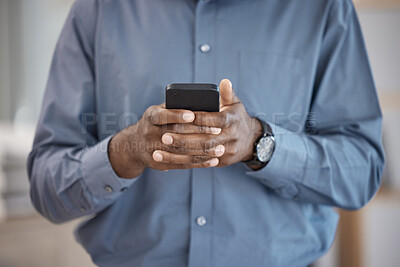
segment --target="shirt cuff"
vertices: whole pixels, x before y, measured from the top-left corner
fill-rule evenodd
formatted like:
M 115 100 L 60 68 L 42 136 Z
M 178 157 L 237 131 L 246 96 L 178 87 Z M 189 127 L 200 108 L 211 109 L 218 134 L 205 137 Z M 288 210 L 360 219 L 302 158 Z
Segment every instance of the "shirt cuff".
M 306 149 L 303 138 L 300 134 L 294 133 L 276 125 L 269 123 L 273 131 L 276 141 L 274 153 L 267 165 L 263 168 L 256 171 L 250 170 L 245 174 L 258 179 L 264 184 L 274 190 L 278 194 L 284 197 L 297 199 L 299 194 L 299 190 L 296 184 L 302 180 L 304 175 L 304 168 L 307 158 Z
M 106 138 L 94 146 L 87 148 L 84 153 L 82 159 L 82 165 L 83 179 L 93 197 L 100 199 L 115 199 L 125 191 L 138 180 L 141 175 L 132 179 L 126 179 L 118 177 L 118 176 L 113 169 L 109 160 L 108 153 L 108 144 L 112 137 L 112 136 Z

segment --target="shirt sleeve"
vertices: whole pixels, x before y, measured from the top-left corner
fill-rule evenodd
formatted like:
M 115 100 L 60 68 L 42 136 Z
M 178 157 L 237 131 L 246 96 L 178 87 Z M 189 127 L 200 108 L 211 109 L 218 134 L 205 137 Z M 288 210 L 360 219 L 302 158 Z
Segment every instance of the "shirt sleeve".
M 113 170 L 108 157 L 108 146 L 111 136 L 99 141 L 100 134 L 96 122 L 97 117 L 95 103 L 95 58 L 94 49 L 95 45 L 96 13 L 97 7 L 94 1 L 77 1 L 73 6 L 63 29 L 56 48 L 45 93 L 40 117 L 32 150 L 28 158 L 28 172 L 31 185 L 31 195 L 32 203 L 39 212 L 53 222 L 61 222 L 86 215 L 90 215 L 100 211 L 115 201 L 130 186 L 138 179 L 123 179 L 118 177 Z
M 276 146 L 274 154 L 267 166 L 258 171 L 249 171 L 247 174 L 258 179 L 284 198 L 294 199 L 314 203 L 330 205 L 348 209 L 356 209 L 361 207 L 371 199 L 379 187 L 385 160 L 381 142 L 381 129 L 382 117 L 361 31 L 355 10 L 350 1 L 335 1 L 331 9 L 321 45 L 309 118 L 301 133 L 295 133 L 288 130 L 283 126 L 270 122 L 276 137 Z M 348 3 L 347 8 L 340 7 L 337 2 Z

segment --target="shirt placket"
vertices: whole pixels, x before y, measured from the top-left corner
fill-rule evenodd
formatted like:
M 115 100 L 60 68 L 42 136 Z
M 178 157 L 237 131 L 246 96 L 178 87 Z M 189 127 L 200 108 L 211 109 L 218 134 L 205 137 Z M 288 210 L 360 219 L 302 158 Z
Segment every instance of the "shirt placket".
M 213 191 L 211 169 L 192 169 L 191 219 L 190 234 L 189 263 L 189 267 L 198 267 L 211 266 L 212 220 L 212 199 Z M 195 14 L 194 37 L 194 82 L 210 83 L 215 81 L 215 38 L 216 16 L 216 2 L 212 0 L 199 0 L 197 4 Z
M 204 82 L 208 83 L 214 81 L 216 76 L 215 71 L 215 61 L 216 59 L 215 54 L 216 42 L 215 38 L 216 28 L 216 22 L 217 0 L 199 0 L 195 13 L 194 36 L 194 82 Z

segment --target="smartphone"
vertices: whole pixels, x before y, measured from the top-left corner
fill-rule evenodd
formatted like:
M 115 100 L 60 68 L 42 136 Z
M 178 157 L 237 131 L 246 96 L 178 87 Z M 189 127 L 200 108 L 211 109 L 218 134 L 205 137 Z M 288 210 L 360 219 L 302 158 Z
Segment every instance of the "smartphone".
M 166 98 L 166 109 L 185 109 L 193 111 L 219 112 L 219 90 L 218 86 L 214 84 L 196 83 L 174 83 L 168 85 L 165 90 Z

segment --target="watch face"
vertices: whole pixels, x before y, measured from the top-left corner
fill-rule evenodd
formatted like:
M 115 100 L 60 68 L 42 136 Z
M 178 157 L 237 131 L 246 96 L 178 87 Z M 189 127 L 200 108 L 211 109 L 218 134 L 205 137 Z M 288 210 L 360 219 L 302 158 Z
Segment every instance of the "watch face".
M 257 156 L 259 161 L 263 162 L 267 162 L 271 158 L 274 148 L 275 144 L 274 137 L 270 136 L 266 136 L 266 137 L 261 138 L 257 145 L 256 150 L 257 148 Z

